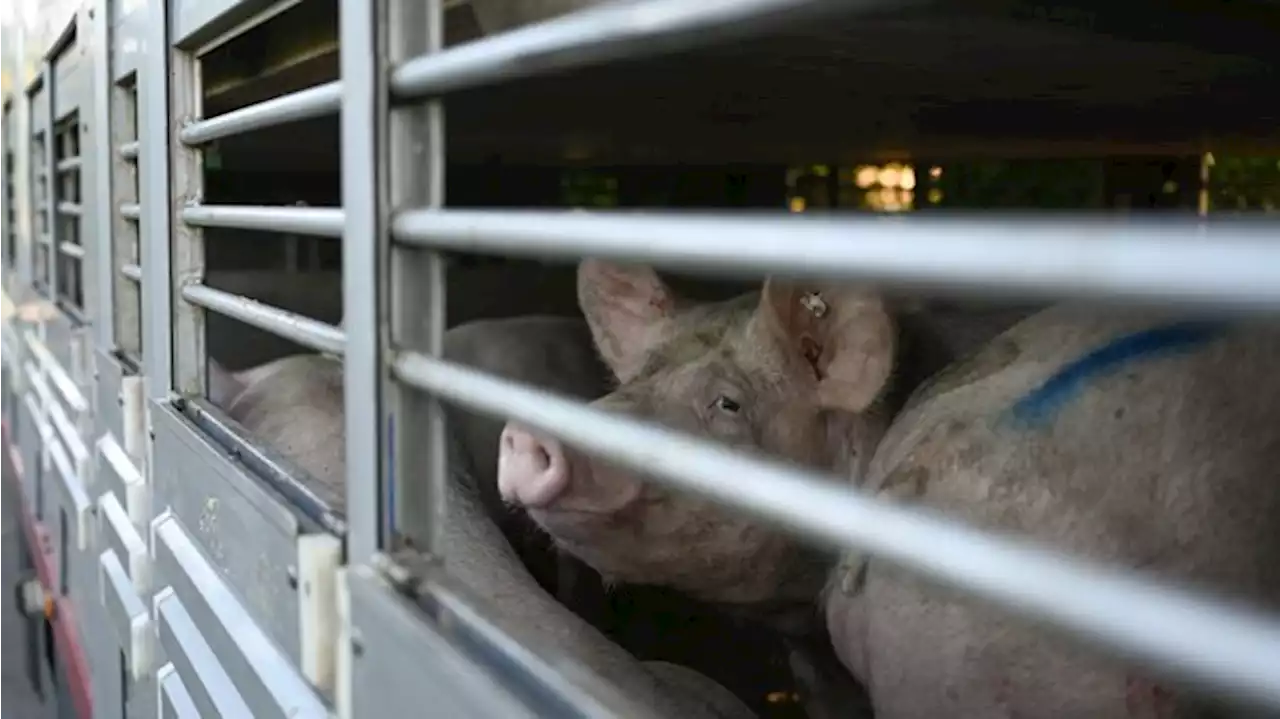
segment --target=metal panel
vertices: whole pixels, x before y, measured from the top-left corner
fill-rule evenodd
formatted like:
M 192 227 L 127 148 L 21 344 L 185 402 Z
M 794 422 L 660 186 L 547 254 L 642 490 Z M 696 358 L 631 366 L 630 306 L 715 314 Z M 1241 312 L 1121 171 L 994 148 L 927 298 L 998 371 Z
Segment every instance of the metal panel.
M 150 615 L 145 604 L 114 553 L 108 549 L 99 555 L 99 572 L 100 596 L 108 626 L 128 662 L 128 674 L 132 681 L 143 681 L 152 670 L 154 632 Z
M 415 607 L 386 584 L 372 569 L 363 566 L 346 569 L 343 583 L 349 623 L 342 661 L 349 667 L 341 693 L 338 715 L 346 719 L 365 717 L 404 717 L 421 715 L 423 707 L 431 707 L 433 714 L 443 717 L 466 717 L 502 719 L 537 716 L 508 693 L 504 686 L 483 672 L 429 624 Z
M 257 625 L 240 602 L 205 559 L 195 543 L 171 513 L 164 513 L 153 524 L 151 542 L 158 572 L 164 579 L 227 673 L 239 694 L 253 710 L 253 717 L 310 717 L 327 718 L 328 712 L 297 670 L 296 660 L 284 654 Z
M 90 63 L 86 61 L 88 53 L 86 51 L 89 45 L 85 23 L 78 7 L 74 18 L 70 21 L 75 24 L 75 38 L 54 56 L 50 58 L 52 73 L 54 119 L 59 120 L 87 104 L 91 69 Z
M 283 500 L 247 474 L 244 468 L 170 407 L 154 402 L 149 408 L 154 432 L 151 478 L 155 497 L 173 512 L 190 529 L 208 557 L 244 601 L 247 609 L 295 663 L 299 658 L 299 631 L 298 604 L 292 579 L 296 564 L 296 542 L 300 522 Z
M 100 349 L 95 354 L 95 371 L 97 378 L 94 388 L 96 399 L 94 410 L 97 434 L 110 434 L 117 438 L 122 438 L 124 434 L 122 407 L 121 383 L 126 371 L 117 358 L 107 349 Z
M 145 0 L 114 0 L 110 2 L 113 11 L 111 19 L 113 41 L 111 51 L 112 76 L 110 82 L 116 82 L 137 71 L 142 61 L 144 44 L 145 24 L 147 16 L 147 8 Z
M 192 699 L 176 670 L 172 664 L 167 664 L 157 672 L 157 695 L 158 715 L 159 719 L 200 719 L 201 716 Z

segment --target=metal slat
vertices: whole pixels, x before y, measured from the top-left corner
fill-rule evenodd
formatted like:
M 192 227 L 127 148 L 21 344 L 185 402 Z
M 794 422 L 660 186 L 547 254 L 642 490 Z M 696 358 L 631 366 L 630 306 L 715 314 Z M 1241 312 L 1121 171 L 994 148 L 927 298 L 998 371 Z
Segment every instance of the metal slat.
M 118 149 L 121 158 L 128 160 L 136 160 L 139 153 L 139 144 L 136 140 L 121 144 Z
M 139 221 L 141 210 L 139 203 L 123 203 L 119 208 L 121 215 L 126 219 L 134 221 Z
M 81 216 L 83 213 L 83 209 L 80 204 L 68 202 L 59 202 L 57 206 L 57 212 L 62 215 L 77 216 Z
M 187 285 L 182 288 L 182 295 L 188 302 L 240 321 L 318 351 L 339 355 L 344 352 L 345 336 L 341 328 L 238 295 L 202 285 Z
M 338 113 L 341 101 L 341 82 L 335 81 L 285 95 L 260 103 L 242 108 L 217 116 L 192 123 L 180 131 L 179 137 L 186 145 L 198 145 L 222 138 L 273 126 Z
M 748 513 L 826 545 L 870 553 L 1037 620 L 1043 620 L 1168 671 L 1276 708 L 1280 705 L 1280 620 L 1066 556 L 1023 539 L 1001 538 L 933 515 L 865 496 L 839 481 L 777 462 L 752 458 L 700 439 L 583 405 L 579 402 L 413 352 L 401 352 L 392 366 L 398 379 L 468 409 L 521 422 L 607 460 Z
M 136 264 L 129 264 L 121 267 L 120 272 L 122 276 L 136 283 L 142 283 L 142 270 L 140 266 Z
M 184 208 L 182 212 L 182 220 L 191 226 L 228 228 L 302 234 L 323 237 L 338 238 L 342 237 L 343 221 L 343 211 L 339 208 L 323 208 L 268 206 L 201 205 Z
M 882 0 L 862 0 L 856 3 L 816 0 L 644 0 L 610 3 L 468 43 L 436 54 L 420 56 L 403 63 L 391 73 L 390 88 L 400 98 L 424 97 L 508 80 L 597 65 L 620 59 L 655 56 L 765 30 L 776 31 L 781 22 L 800 18 L 822 9 L 843 11 L 883 9 L 891 4 Z M 893 1 L 894 8 L 908 7 L 914 0 Z
M 82 163 L 82 158 L 78 156 L 74 157 L 71 157 L 58 161 L 56 165 L 56 169 L 58 173 L 67 173 L 81 169 Z
M 62 255 L 74 258 L 79 260 L 83 260 L 85 256 L 85 249 L 80 245 L 69 242 L 64 242 L 59 245 L 59 251 Z
M 943 216 L 887 218 L 880 216 L 809 216 L 754 214 L 410 210 L 394 218 L 392 232 L 398 241 L 430 248 L 536 257 L 597 257 L 712 273 L 795 275 L 844 281 L 874 281 L 921 288 L 1052 297 L 1098 297 L 1239 309 L 1280 310 L 1280 223 L 1263 221 L 1189 222 L 1177 219 L 1119 219 L 1094 216 L 1066 219 Z

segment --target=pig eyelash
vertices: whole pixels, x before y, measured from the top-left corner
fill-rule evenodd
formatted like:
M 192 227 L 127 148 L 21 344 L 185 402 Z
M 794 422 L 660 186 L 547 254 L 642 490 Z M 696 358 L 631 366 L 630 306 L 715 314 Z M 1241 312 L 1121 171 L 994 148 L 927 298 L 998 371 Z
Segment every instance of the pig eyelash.
M 741 410 L 741 406 L 737 401 L 733 400 L 726 396 L 720 395 L 712 402 L 710 406 L 718 410 L 732 414 L 736 414 Z

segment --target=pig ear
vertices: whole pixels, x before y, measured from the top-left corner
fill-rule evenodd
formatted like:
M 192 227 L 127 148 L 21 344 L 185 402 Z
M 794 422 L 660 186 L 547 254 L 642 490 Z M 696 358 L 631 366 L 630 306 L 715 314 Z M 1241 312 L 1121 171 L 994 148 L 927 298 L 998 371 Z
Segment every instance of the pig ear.
M 578 296 L 580 306 L 589 324 L 596 346 L 619 380 L 626 382 L 639 372 L 652 345 L 659 335 L 666 320 L 674 313 L 675 297 L 653 270 L 647 267 L 617 265 L 589 258 L 581 263 L 578 270 Z
M 882 392 L 891 375 L 895 342 L 894 327 L 882 300 L 878 295 L 864 289 L 808 283 L 794 283 L 770 279 L 765 283 L 759 314 L 763 326 L 784 354 L 790 358 L 793 369 L 815 380 L 819 405 L 827 408 L 858 412 L 867 409 Z

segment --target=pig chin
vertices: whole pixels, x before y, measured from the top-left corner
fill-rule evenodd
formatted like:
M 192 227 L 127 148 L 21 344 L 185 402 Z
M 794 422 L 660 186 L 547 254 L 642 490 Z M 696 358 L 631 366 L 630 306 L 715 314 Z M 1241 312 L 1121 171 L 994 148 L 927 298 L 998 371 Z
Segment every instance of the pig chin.
M 573 555 L 600 573 L 605 583 L 664 586 L 708 602 L 743 605 L 774 600 L 802 589 L 806 599 L 814 593 L 794 582 L 795 546 L 785 537 L 723 513 L 719 507 L 673 495 L 624 475 L 615 483 L 597 474 L 600 484 L 633 488 L 629 502 L 616 501 L 609 510 L 575 503 L 569 510 L 558 504 L 528 510 L 530 517 L 550 535 L 559 549 Z

